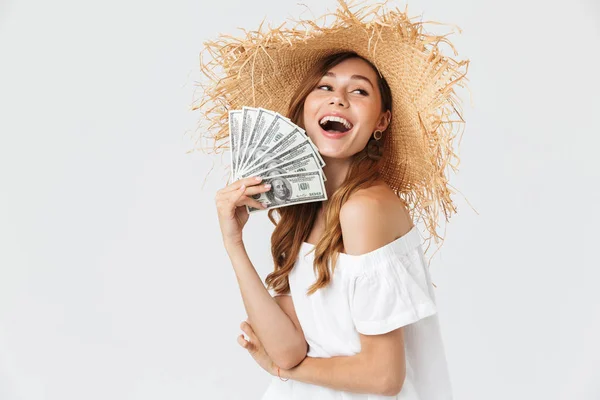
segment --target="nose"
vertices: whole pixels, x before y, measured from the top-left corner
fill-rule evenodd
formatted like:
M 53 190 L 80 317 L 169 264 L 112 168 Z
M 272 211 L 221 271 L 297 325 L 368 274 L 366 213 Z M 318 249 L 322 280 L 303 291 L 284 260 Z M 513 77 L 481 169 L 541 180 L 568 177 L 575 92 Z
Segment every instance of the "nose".
M 345 98 L 341 96 L 336 92 L 337 93 L 333 93 L 329 102 L 330 105 L 338 105 L 342 107 L 346 107 L 347 105 L 346 99 Z

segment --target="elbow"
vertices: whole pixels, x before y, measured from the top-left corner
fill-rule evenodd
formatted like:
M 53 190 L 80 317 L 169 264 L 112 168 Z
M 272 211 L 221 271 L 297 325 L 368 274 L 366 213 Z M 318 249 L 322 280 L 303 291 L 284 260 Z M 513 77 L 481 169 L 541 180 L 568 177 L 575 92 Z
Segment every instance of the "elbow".
M 293 359 L 288 359 L 284 360 L 281 364 L 276 364 L 280 367 L 285 370 L 288 370 L 293 368 L 297 366 L 304 358 L 300 359 L 301 358 L 295 358 Z
M 287 351 L 281 358 L 278 362 L 274 360 L 275 364 L 284 369 L 291 369 L 295 367 L 302 362 L 305 358 L 307 354 L 308 349 L 308 345 L 306 341 L 303 341 L 303 343 L 292 348 Z
M 380 394 L 384 396 L 397 396 L 401 392 L 404 382 L 405 378 L 405 374 L 394 373 L 392 374 L 388 374 L 384 378 L 382 383 L 380 386 Z

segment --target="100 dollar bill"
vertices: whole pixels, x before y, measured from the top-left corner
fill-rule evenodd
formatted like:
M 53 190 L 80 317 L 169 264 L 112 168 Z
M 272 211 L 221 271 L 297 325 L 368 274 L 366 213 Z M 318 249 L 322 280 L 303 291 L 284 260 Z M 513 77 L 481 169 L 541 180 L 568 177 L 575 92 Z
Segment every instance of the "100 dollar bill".
M 295 129 L 294 130 L 281 139 L 272 146 L 266 149 L 259 154 L 258 148 L 253 155 L 254 159 L 253 163 L 242 170 L 242 174 L 245 170 L 256 167 L 258 165 L 263 164 L 290 148 L 295 147 L 304 142 L 309 141 L 303 130 Z
M 273 146 L 282 139 L 294 131 L 299 130 L 304 134 L 304 130 L 294 124 L 288 119 L 279 114 L 277 114 L 269 126 L 264 132 L 261 137 L 258 137 L 254 140 L 255 144 L 246 151 L 247 155 L 243 167 L 244 168 L 239 170 L 242 171 L 252 167 L 257 164 L 256 161 L 265 151 Z
M 321 169 L 318 159 L 314 153 L 311 153 L 306 155 L 298 157 L 286 162 L 281 163 L 276 160 L 272 160 L 271 162 L 267 162 L 264 166 L 265 169 L 257 173 L 257 175 L 263 178 L 295 172 L 312 171 L 320 171 L 324 181 L 327 180 Z
M 230 141 L 231 171 L 234 178 L 238 176 L 239 170 L 237 160 L 238 155 L 239 143 L 240 138 L 241 134 L 241 127 L 242 119 L 241 121 L 242 111 L 238 110 L 230 110 L 229 113 L 229 121 Z
M 277 115 L 276 113 L 262 108 L 257 108 L 258 112 L 253 126 L 250 132 L 249 132 L 247 141 L 241 155 L 241 160 L 239 164 L 239 170 L 244 170 L 246 163 L 250 161 L 250 157 L 257 142 L 264 136 L 266 131 L 271 125 Z
M 296 146 L 291 148 L 276 156 L 254 167 L 239 174 L 240 179 L 241 178 L 247 177 L 259 174 L 261 171 L 294 159 L 311 154 L 316 154 L 313 148 L 308 140 L 305 141 Z M 321 163 L 321 159 L 317 157 L 319 163 L 321 169 L 325 164 Z
M 327 196 L 322 177 L 320 171 L 308 171 L 272 176 L 263 179 L 263 184 L 271 184 L 271 189 L 267 192 L 257 194 L 251 197 L 261 203 L 265 204 L 269 207 L 265 209 L 259 209 L 247 206 L 248 213 L 252 213 L 269 209 L 304 203 L 327 200 Z
M 250 132 L 251 132 L 259 112 L 258 108 L 243 106 L 241 116 L 241 134 L 238 141 L 237 165 L 238 171 L 242 171 L 243 161 L 245 157 L 245 153 Z

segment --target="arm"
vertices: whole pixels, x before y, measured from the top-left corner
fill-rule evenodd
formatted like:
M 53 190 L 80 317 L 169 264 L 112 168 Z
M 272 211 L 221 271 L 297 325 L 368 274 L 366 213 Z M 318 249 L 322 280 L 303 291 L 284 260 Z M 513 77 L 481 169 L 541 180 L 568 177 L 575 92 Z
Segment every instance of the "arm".
M 288 316 L 292 321 L 301 335 L 304 345 L 301 350 L 296 353 L 292 354 L 287 363 L 281 363 L 286 368 L 291 368 L 299 364 L 306 356 L 308 352 L 309 348 L 308 342 L 307 342 L 302 328 L 296 313 L 294 304 L 293 299 L 291 295 L 277 295 L 273 297 L 279 306 Z
M 305 356 L 307 346 L 302 332 L 265 288 L 246 252 L 242 238 L 242 230 L 249 217 L 245 205 L 261 208 L 261 204 L 250 196 L 267 191 L 269 188 L 259 184 L 261 180 L 249 177 L 237 181 L 218 191 L 215 199 L 223 241 L 236 275 L 242 298 L 249 320 L 254 328 L 257 336 L 274 363 L 288 369 L 295 365 Z
M 345 391 L 363 393 L 372 393 L 392 396 L 399 393 L 403 385 L 406 373 L 403 327 L 381 334 L 366 335 L 360 332 L 361 352 L 353 356 L 343 356 L 328 358 L 316 358 L 308 357 L 295 368 L 281 372 L 282 376 L 301 381 Z M 409 215 L 403 207 L 399 207 L 395 199 L 367 189 L 356 193 L 341 207 L 340 220 L 344 245 L 344 249 L 347 254 L 358 255 L 372 251 L 390 242 L 409 231 L 412 226 Z M 399 221 L 393 224 L 389 221 Z
M 288 370 L 280 370 L 280 375 L 283 379 L 288 378 L 299 381 L 349 392 L 377 394 L 387 396 L 393 396 L 398 394 L 402 387 L 405 375 L 404 366 L 404 345 L 402 327 L 390 332 L 380 335 L 360 335 L 362 348 L 360 353 L 352 356 L 340 356 L 328 358 L 319 358 L 307 357 L 297 366 Z
M 244 245 L 241 243 L 237 245 L 226 244 L 227 251 L 231 260 L 238 283 L 248 319 L 256 334 L 274 363 L 283 368 L 290 368 L 298 364 L 306 355 L 308 346 L 294 311 L 291 296 L 278 296 L 274 299 L 264 286 L 260 278 L 248 257 Z

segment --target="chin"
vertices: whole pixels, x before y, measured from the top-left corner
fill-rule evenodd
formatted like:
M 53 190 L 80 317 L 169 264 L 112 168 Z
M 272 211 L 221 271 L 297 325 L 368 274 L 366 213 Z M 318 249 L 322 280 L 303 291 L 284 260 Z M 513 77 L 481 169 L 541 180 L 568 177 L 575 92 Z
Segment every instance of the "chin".
M 343 138 L 335 139 L 330 138 L 322 135 L 320 131 L 315 132 L 313 131 L 311 132 L 307 132 L 312 141 L 318 149 L 320 154 L 327 157 L 334 158 L 344 158 L 349 156 L 348 151 L 350 135 Z
M 361 150 L 354 151 L 350 148 L 352 143 L 348 140 L 330 139 L 318 134 L 316 135 L 309 134 L 309 136 L 317 148 L 321 156 L 332 159 L 346 159 L 353 156 Z M 350 137 L 346 138 L 350 140 Z
M 326 148 L 319 148 L 319 152 L 321 155 L 323 157 L 331 159 L 345 159 L 352 156 L 354 154 L 349 154 L 349 152 L 342 149 L 335 149 L 324 147 Z
M 315 143 L 321 156 L 325 159 L 336 160 L 341 160 L 348 159 L 355 155 L 358 151 L 353 151 L 344 146 L 344 147 L 328 144 L 330 145 L 319 143 L 320 144 Z

